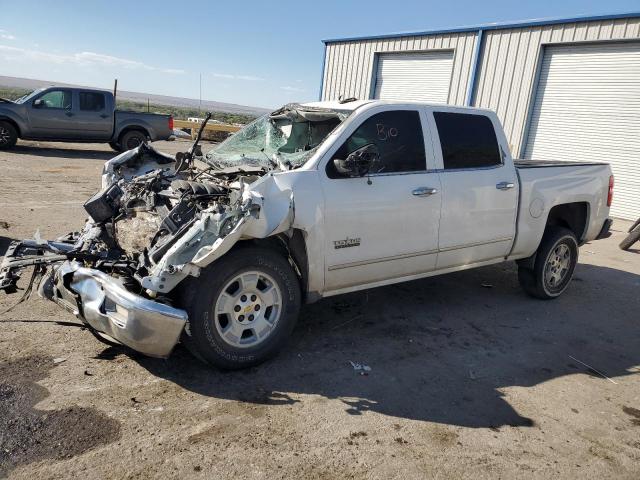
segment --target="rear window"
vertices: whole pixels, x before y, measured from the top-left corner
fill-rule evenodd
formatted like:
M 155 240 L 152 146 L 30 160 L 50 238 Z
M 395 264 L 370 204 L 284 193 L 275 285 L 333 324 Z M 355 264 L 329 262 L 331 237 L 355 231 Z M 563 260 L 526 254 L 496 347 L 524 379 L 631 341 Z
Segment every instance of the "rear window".
M 445 112 L 434 112 L 435 118 L 441 145 L 445 170 L 452 169 L 475 168 L 495 166 L 502 163 L 497 139 L 493 125 L 489 118 L 483 115 L 465 114 Z
M 99 111 L 104 110 L 105 106 L 105 98 L 104 94 L 100 93 L 88 92 L 79 92 L 79 96 L 80 110 L 87 111 Z

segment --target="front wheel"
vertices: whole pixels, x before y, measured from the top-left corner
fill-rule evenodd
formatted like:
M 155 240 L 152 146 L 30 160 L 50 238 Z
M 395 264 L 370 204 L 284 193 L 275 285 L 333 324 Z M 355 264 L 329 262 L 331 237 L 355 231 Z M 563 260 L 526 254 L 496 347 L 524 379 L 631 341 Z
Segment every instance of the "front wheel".
M 122 148 L 119 143 L 115 142 L 109 142 L 109 146 L 115 151 L 120 152 L 122 151 Z
M 18 138 L 18 134 L 15 127 L 11 123 L 3 121 L 0 121 L 0 149 L 7 149 L 13 147 L 16 143 Z
M 300 310 L 301 294 L 298 278 L 286 258 L 274 251 L 262 248 L 246 247 L 231 252 L 203 271 L 198 278 L 190 279 L 183 287 L 183 303 L 190 316 L 183 337 L 183 343 L 198 358 L 214 366 L 225 369 L 237 369 L 259 364 L 277 353 L 285 344 L 294 328 Z
M 575 233 L 563 227 L 552 227 L 545 233 L 538 249 L 533 269 L 522 266 L 519 267 L 518 276 L 521 286 L 529 295 L 542 299 L 551 299 L 556 298 L 566 290 L 572 278 L 578 258 L 578 245 Z

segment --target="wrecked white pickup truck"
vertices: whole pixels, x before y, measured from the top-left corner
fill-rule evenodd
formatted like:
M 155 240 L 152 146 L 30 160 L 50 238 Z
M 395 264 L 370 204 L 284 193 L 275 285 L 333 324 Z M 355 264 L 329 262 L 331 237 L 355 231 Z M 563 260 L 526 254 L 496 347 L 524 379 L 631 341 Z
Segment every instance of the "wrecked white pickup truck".
M 152 356 L 166 357 L 180 340 L 200 359 L 223 368 L 240 368 L 261 362 L 281 348 L 293 330 L 302 302 L 314 302 L 322 297 L 510 260 L 518 260 L 520 282 L 527 292 L 539 298 L 555 298 L 567 288 L 577 262 L 579 244 L 608 235 L 613 180 L 607 163 L 513 162 L 500 122 L 493 112 L 467 108 L 381 101 L 349 101 L 288 105 L 255 121 L 205 155 L 179 154 L 174 159 L 144 144 L 105 163 L 101 190 L 84 205 L 90 217 L 83 230 L 54 241 L 30 240 L 12 243 L 0 268 L 0 289 L 15 292 L 22 268 L 34 266 L 32 281 L 40 275 L 39 293 L 70 310 L 100 335 Z

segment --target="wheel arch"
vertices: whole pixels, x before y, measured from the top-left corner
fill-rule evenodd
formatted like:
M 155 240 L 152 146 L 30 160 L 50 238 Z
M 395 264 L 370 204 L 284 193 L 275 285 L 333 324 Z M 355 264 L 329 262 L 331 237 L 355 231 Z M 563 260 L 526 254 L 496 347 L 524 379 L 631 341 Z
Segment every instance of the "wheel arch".
M 6 116 L 0 115 L 0 121 L 2 121 L 6 122 L 10 124 L 15 128 L 19 138 L 23 137 L 22 136 L 22 132 L 21 129 L 19 125 L 15 120 L 11 118 Z
M 551 208 L 548 215 L 545 226 L 545 234 L 550 227 L 558 226 L 564 227 L 572 231 L 580 244 L 585 237 L 588 228 L 589 208 L 588 202 L 573 202 L 556 205 Z
M 117 142 L 121 144 L 122 138 L 126 133 L 133 131 L 137 131 L 143 133 L 147 138 L 151 138 L 150 131 L 149 133 L 148 129 L 143 126 L 139 125 L 130 125 L 122 128 L 119 133 L 117 138 Z
M 300 284 L 300 288 L 305 302 L 310 302 L 315 300 L 315 296 L 311 295 L 312 298 L 308 298 L 309 273 L 308 258 L 305 236 L 303 231 L 299 229 L 292 229 L 291 231 L 269 237 L 258 239 L 250 239 L 237 242 L 230 250 L 233 250 L 255 246 L 268 249 L 276 252 L 280 255 L 289 260 L 292 265 Z
M 527 268 L 533 268 L 537 255 L 539 247 L 549 230 L 555 227 L 561 227 L 566 228 L 574 233 L 578 241 L 578 245 L 582 244 L 588 229 L 588 223 L 590 208 L 588 202 L 584 201 L 558 204 L 552 207 L 549 212 L 546 219 L 544 228 L 540 234 L 536 250 L 528 257 L 523 258 L 516 260 L 519 266 Z

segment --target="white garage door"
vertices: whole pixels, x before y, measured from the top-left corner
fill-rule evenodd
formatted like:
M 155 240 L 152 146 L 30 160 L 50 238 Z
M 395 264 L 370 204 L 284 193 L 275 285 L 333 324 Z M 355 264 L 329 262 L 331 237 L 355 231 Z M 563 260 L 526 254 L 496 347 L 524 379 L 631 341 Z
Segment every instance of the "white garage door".
M 611 211 L 612 216 L 634 220 L 640 216 L 640 42 L 575 46 L 546 47 L 544 54 L 525 153 L 526 159 L 588 161 L 605 161 L 611 163 L 615 177 L 614 200 Z
M 387 100 L 398 100 L 423 101 L 437 103 L 447 103 L 453 64 L 453 51 L 444 51 L 442 52 L 403 53 L 387 53 L 379 55 L 375 89 L 375 98 Z

